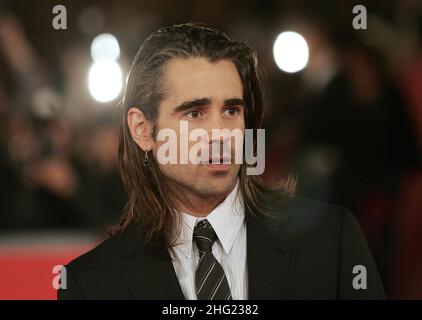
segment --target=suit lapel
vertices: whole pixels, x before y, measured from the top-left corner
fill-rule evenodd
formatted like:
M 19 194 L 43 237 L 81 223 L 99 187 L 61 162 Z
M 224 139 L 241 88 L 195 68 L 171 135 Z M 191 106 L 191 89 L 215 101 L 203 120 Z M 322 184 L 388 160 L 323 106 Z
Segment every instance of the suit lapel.
M 247 232 L 247 248 L 249 299 L 288 299 L 290 274 L 293 266 L 293 251 L 292 244 L 287 235 L 289 220 L 288 216 L 284 216 L 283 219 L 276 223 L 268 218 L 261 217 L 259 218 L 246 214 Z
M 158 299 L 181 300 L 185 299 L 177 278 L 169 253 L 166 249 L 159 249 L 146 251 L 142 246 L 140 236 L 136 237 L 136 233 L 130 230 L 122 242 L 122 246 L 121 254 L 128 257 L 130 260 L 129 264 L 124 268 L 121 276 L 122 280 L 128 289 L 132 297 L 136 299 Z
M 293 268 L 293 245 L 287 234 L 289 220 L 288 216 L 275 223 L 268 218 L 256 217 L 246 213 L 247 235 L 247 254 L 249 299 L 288 299 L 290 273 Z M 169 254 L 166 249 L 159 249 L 152 251 L 145 251 L 137 234 L 132 226 L 121 236 L 121 255 L 129 258 L 129 262 L 123 269 L 121 276 L 122 280 L 128 289 L 132 297 L 136 299 L 158 299 L 181 300 L 185 299 L 179 283 Z

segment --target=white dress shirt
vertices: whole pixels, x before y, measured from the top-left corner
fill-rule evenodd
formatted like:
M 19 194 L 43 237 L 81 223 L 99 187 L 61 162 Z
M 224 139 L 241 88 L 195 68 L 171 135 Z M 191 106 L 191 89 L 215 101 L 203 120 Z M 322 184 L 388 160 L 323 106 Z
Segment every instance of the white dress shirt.
M 241 195 L 238 191 L 238 182 L 235 187 L 225 200 L 205 217 L 197 217 L 181 212 L 181 231 L 175 246 L 168 250 L 172 259 L 175 272 L 179 281 L 182 291 L 186 299 L 191 300 L 197 300 L 195 285 L 195 272 L 199 259 L 199 255 L 197 247 L 193 240 L 193 230 L 197 223 L 203 219 L 207 219 L 214 229 L 218 238 L 213 245 L 212 252 L 215 257 L 222 267 L 226 275 L 231 292 L 233 300 L 244 300 L 248 299 L 248 283 L 246 251 L 246 232 L 245 215 Z

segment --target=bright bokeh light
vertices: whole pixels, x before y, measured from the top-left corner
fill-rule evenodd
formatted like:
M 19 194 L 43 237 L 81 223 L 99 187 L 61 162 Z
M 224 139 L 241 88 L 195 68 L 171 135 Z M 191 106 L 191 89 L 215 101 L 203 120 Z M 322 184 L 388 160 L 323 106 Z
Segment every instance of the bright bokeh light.
M 308 45 L 306 41 L 303 36 L 295 32 L 288 31 L 280 34 L 277 38 L 274 43 L 273 50 L 273 55 L 277 66 L 283 71 L 290 73 L 298 72 L 299 71 L 306 67 L 309 59 L 309 50 Z
M 88 79 L 89 90 L 91 94 L 94 99 L 100 102 L 108 102 L 114 100 L 120 94 L 122 87 L 122 72 L 120 67 L 115 61 L 109 60 L 101 60 L 94 63 L 91 68 L 89 72 Z
M 93 41 L 91 45 L 91 55 L 94 61 L 104 60 L 102 59 L 116 60 L 120 57 L 120 48 L 117 39 L 113 34 L 104 33 L 97 36 Z

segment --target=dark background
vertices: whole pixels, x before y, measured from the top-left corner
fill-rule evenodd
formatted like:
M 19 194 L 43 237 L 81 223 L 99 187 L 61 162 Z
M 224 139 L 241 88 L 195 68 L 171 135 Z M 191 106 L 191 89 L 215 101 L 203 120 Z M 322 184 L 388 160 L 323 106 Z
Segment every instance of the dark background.
M 147 35 L 162 26 L 190 21 L 203 22 L 232 34 L 238 40 L 245 41 L 257 49 L 265 73 L 266 131 L 266 181 L 274 181 L 292 172 L 298 176 L 298 192 L 306 196 L 350 208 L 359 220 L 370 244 L 390 298 L 422 298 L 422 175 L 420 159 L 422 148 L 422 5 L 420 1 L 257 1 L 123 1 L 2 1 L 0 6 L 0 243 L 7 247 L 16 234 L 31 234 L 35 232 L 81 230 L 101 236 L 108 225 L 117 221 L 124 207 L 125 195 L 117 169 L 118 113 L 115 109 L 118 99 L 108 103 L 97 103 L 89 94 L 87 83 L 88 70 L 91 64 L 90 45 L 96 35 L 106 32 L 116 35 L 121 49 L 119 62 L 125 74 L 139 46 Z M 291 29 L 302 34 L 309 43 L 310 57 L 308 66 L 300 72 L 291 74 L 280 71 L 273 60 L 272 47 L 278 33 Z M 365 4 L 368 14 L 368 30 L 354 30 L 352 7 L 357 4 Z M 52 9 L 59 3 L 67 8 L 67 30 L 54 30 Z

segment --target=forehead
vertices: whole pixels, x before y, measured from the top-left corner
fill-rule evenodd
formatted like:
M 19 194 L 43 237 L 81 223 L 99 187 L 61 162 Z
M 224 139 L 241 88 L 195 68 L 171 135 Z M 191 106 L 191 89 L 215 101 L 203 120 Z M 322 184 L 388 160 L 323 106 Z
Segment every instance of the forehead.
M 171 97 L 176 100 L 191 99 L 205 97 L 209 97 L 217 99 L 225 99 L 235 97 L 242 98 L 243 89 L 240 77 L 236 67 L 232 61 L 228 60 L 219 60 L 214 62 L 210 62 L 204 58 L 196 57 L 194 58 L 173 58 L 164 66 L 164 85 L 169 97 Z

